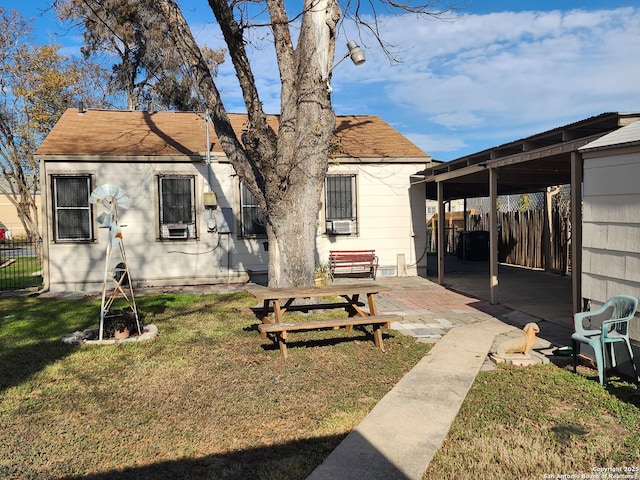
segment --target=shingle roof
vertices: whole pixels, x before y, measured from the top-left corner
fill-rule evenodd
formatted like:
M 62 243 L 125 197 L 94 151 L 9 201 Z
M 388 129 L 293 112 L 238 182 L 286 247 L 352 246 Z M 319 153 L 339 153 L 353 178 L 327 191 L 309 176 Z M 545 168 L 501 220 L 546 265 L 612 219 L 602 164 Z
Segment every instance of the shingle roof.
M 605 135 L 585 145 L 578 150 L 583 151 L 619 146 L 626 146 L 640 143 L 640 121 L 637 121 Z
M 205 115 L 191 112 L 157 112 L 102 110 L 90 110 L 80 113 L 74 107 L 66 111 L 36 151 L 37 156 L 63 156 L 71 158 L 92 156 L 139 157 L 191 157 L 204 154 L 206 147 Z M 430 157 L 391 126 L 376 116 L 351 115 L 337 117 L 336 138 L 340 146 L 340 158 L 405 158 L 428 162 Z M 242 114 L 229 114 L 232 125 L 238 136 L 242 132 L 247 116 Z M 221 144 L 211 129 L 212 154 L 223 155 Z M 278 116 L 268 116 L 269 123 L 277 132 Z

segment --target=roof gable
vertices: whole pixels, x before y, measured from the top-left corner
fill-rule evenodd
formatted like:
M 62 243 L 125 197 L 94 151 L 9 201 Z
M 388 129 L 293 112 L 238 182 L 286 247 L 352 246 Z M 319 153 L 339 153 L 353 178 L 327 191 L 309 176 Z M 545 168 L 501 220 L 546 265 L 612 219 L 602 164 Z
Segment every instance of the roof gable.
M 200 157 L 206 154 L 206 126 L 204 114 L 191 112 L 159 112 L 100 110 L 88 110 L 82 113 L 71 107 L 64 114 L 36 151 L 36 155 L 43 157 L 63 156 L 80 157 L 94 156 L 109 157 Z M 339 158 L 415 158 L 423 162 L 429 161 L 430 157 L 392 127 L 377 116 L 338 116 L 335 136 Z M 248 119 L 245 114 L 229 114 L 234 131 L 239 137 Z M 219 140 L 211 128 L 210 137 L 212 154 L 224 155 Z M 278 116 L 269 115 L 268 124 L 277 132 L 278 126 Z

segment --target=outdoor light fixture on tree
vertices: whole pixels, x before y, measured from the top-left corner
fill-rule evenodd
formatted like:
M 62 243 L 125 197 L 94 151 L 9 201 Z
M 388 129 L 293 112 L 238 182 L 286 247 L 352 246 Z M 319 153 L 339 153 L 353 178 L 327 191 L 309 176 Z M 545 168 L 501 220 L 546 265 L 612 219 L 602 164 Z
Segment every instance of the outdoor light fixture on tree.
M 350 57 L 353 63 L 357 66 L 363 64 L 366 60 L 364 51 L 357 45 L 357 43 L 351 40 L 347 42 L 348 52 L 341 57 L 329 70 L 327 73 L 326 82 L 330 93 L 332 91 L 331 87 L 329 83 L 329 77 L 332 71 L 341 63 L 348 57 Z

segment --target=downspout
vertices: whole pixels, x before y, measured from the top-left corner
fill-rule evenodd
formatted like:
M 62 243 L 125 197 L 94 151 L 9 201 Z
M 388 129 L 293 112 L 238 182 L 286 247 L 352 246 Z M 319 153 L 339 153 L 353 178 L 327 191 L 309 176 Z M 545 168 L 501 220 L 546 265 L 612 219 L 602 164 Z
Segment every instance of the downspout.
M 49 291 L 50 287 L 49 248 L 49 221 L 50 215 L 48 209 L 48 198 L 47 179 L 46 164 L 44 158 L 40 158 L 40 185 L 41 209 L 42 249 L 41 247 L 42 260 L 43 284 L 41 289 L 36 292 L 37 295 Z
M 583 160 L 582 155 L 575 151 L 571 153 L 571 261 L 572 296 L 573 304 L 573 312 L 580 312 L 584 310 L 582 294 L 582 206 Z

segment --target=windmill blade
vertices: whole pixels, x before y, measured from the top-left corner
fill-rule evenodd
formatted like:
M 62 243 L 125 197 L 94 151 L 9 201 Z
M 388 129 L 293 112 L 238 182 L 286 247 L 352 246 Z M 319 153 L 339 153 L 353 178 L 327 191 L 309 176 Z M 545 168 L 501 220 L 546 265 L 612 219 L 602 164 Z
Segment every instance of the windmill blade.
M 123 194 L 120 198 L 116 197 L 117 205 L 119 209 L 128 209 L 130 206 L 130 201 L 128 197 L 125 193 L 121 191 Z
M 124 198 L 126 198 L 126 193 L 122 190 L 116 187 L 117 188 L 116 190 L 112 192 L 112 196 L 116 198 L 118 201 Z
M 105 184 L 106 189 L 107 188 L 109 196 L 115 197 L 121 190 L 116 185 L 110 184 Z
M 109 213 L 103 212 L 98 216 L 97 220 L 99 224 L 105 226 L 109 226 L 112 222 L 112 215 Z
M 90 198 L 93 203 L 100 203 L 105 200 L 105 198 L 112 196 L 111 191 L 114 186 L 110 184 L 104 184 L 95 188 L 91 194 Z
M 91 203 L 104 205 L 106 208 L 111 209 L 114 204 L 118 206 L 118 208 L 126 209 L 130 207 L 130 202 L 125 192 L 115 185 L 111 184 L 103 184 L 94 189 L 90 196 Z

